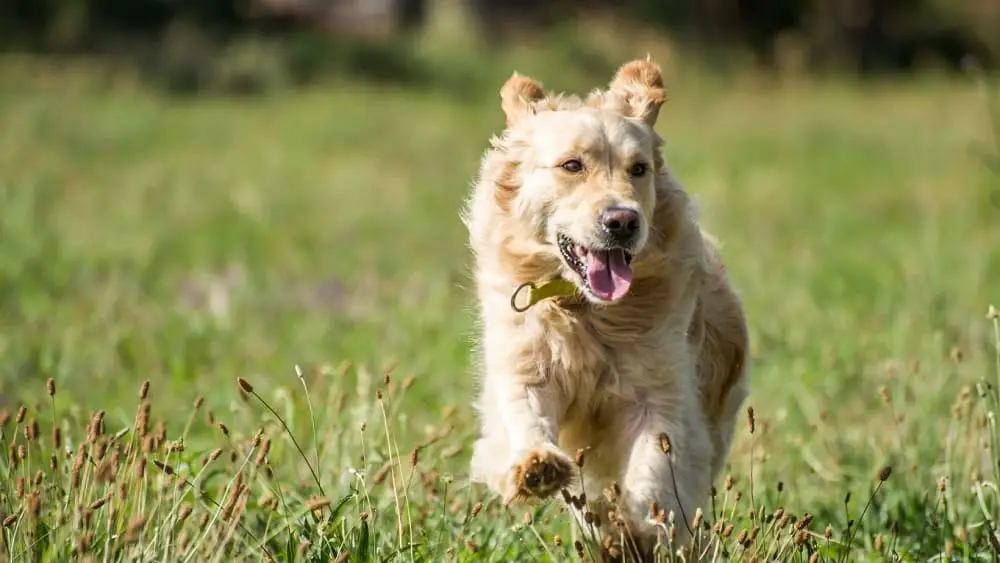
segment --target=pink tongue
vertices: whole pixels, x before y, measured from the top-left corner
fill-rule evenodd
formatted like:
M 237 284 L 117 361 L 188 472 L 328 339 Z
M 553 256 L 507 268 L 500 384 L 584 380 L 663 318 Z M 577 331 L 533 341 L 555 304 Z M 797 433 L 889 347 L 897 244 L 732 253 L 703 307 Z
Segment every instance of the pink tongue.
M 632 271 L 630 266 L 626 263 L 624 251 L 620 249 L 614 249 L 609 251 L 603 250 L 590 252 L 587 256 L 586 266 L 588 282 L 592 291 L 599 297 L 605 300 L 614 301 L 619 299 L 627 294 L 632 280 Z

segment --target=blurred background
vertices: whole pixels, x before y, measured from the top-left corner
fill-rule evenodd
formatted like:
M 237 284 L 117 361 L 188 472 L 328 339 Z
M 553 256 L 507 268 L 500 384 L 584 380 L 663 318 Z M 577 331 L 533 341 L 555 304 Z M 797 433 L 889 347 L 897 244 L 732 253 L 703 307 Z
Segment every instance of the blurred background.
M 840 69 L 863 73 L 905 72 L 929 65 L 957 68 L 966 55 L 987 62 L 1000 44 L 1000 6 L 995 0 L 707 0 L 700 1 L 612 0 L 170 0 L 8 0 L 0 9 L 0 48 L 41 53 L 98 53 L 135 61 L 170 87 L 183 90 L 198 89 L 222 82 L 229 88 L 253 88 L 279 76 L 266 76 L 267 71 L 296 82 L 308 81 L 324 71 L 339 70 L 394 79 L 413 78 L 420 72 L 407 49 L 443 19 L 463 13 L 462 30 L 490 50 L 503 49 L 540 33 L 571 29 L 582 20 L 599 20 L 611 28 L 615 22 L 641 23 L 648 31 L 680 43 L 719 64 L 731 63 L 735 54 L 769 70 Z M 268 68 L 252 68 L 253 48 L 276 47 L 280 49 L 267 53 Z M 233 46 L 252 39 L 253 45 Z
M 902 477 L 893 499 L 872 509 L 873 527 L 899 518 L 899 532 L 919 554 L 925 533 L 920 504 L 946 461 L 964 479 L 975 462 L 976 440 L 957 441 L 941 424 L 960 391 L 994 370 L 993 335 L 982 314 L 1000 298 L 1000 101 L 989 93 L 1000 44 L 1000 3 L 996 0 L 585 0 L 5 0 L 0 3 L 0 409 L 38 400 L 49 376 L 59 384 L 59 407 L 79 414 L 104 409 L 116 424 L 131 424 L 136 388 L 145 378 L 153 381 L 156 413 L 173 426 L 196 395 L 217 412 L 237 412 L 236 376 L 247 377 L 267 398 L 298 391 L 295 364 L 332 378 L 333 391 L 369 407 L 386 365 L 412 383 L 394 416 L 403 450 L 447 417 L 455 426 L 447 445 L 463 455 L 434 461 L 461 478 L 476 427 L 469 401 L 477 389 L 472 355 L 475 321 L 466 236 L 458 214 L 489 138 L 504 126 L 497 90 L 514 69 L 554 89 L 582 92 L 607 83 L 620 63 L 650 53 L 664 66 L 669 97 L 658 124 L 668 160 L 701 207 L 704 225 L 720 238 L 733 281 L 744 298 L 752 329 L 758 473 L 763 484 L 782 479 L 797 506 L 840 519 L 844 488 L 863 488 L 888 458 Z M 355 426 L 360 410 L 322 407 L 324 432 Z M 358 450 L 345 449 L 328 458 L 328 471 L 357 462 Z M 732 458 L 737 472 L 750 457 L 742 434 Z M 300 413 L 294 428 L 311 432 Z

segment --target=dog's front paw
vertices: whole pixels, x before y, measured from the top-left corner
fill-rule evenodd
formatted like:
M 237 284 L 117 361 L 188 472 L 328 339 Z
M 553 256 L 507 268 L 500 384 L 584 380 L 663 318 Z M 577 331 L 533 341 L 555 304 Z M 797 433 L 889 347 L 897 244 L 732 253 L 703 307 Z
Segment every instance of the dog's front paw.
M 504 496 L 504 505 L 536 499 L 543 499 L 570 485 L 574 477 L 574 464 L 570 458 L 558 450 L 532 450 L 522 457 L 520 462 L 511 467 L 508 479 L 508 486 Z

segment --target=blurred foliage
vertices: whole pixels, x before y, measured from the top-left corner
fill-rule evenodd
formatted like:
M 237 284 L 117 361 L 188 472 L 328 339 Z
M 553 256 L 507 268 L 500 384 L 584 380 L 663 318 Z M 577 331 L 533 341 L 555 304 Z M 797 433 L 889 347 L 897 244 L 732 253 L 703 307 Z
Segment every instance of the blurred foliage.
M 993 0 L 695 0 L 666 2 L 662 0 L 538 0 L 384 0 L 176 0 L 5 0 L 0 6 L 0 47 L 39 52 L 96 52 L 138 55 L 146 69 L 154 58 L 161 81 L 181 91 L 203 88 L 209 82 L 231 82 L 235 91 L 255 90 L 257 81 L 306 81 L 321 67 L 335 65 L 346 71 L 374 72 L 384 78 L 412 79 L 419 72 L 406 38 L 426 27 L 431 11 L 461 6 L 473 21 L 485 46 L 495 47 L 513 43 L 526 33 L 552 30 L 583 17 L 601 17 L 610 22 L 637 22 L 659 29 L 671 39 L 693 45 L 702 53 L 741 51 L 750 53 L 759 65 L 776 70 L 791 67 L 798 71 L 836 69 L 862 73 L 909 71 L 929 64 L 957 70 L 970 56 L 983 65 L 992 67 L 1000 48 L 1000 2 Z M 282 49 L 259 49 L 273 37 L 281 37 Z M 244 38 L 254 36 L 251 46 L 231 47 L 233 38 Z

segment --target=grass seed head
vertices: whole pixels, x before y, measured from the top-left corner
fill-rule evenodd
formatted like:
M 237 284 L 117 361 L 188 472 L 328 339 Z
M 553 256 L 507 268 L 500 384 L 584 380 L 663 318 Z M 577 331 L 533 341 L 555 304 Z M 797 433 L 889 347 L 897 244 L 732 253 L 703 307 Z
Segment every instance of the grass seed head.
M 20 406 L 17 412 L 16 418 L 15 420 L 16 424 L 21 424 L 24 420 L 27 412 L 25 406 Z
M 692 528 L 696 529 L 700 526 L 703 516 L 703 510 L 699 507 L 695 510 L 695 514 L 692 523 Z
M 265 462 L 271 446 L 271 442 L 270 438 L 264 438 L 262 442 L 256 458 L 256 464 L 259 466 L 263 465 Z
M 37 519 L 41 510 L 41 498 L 39 492 L 34 490 L 28 494 L 26 498 L 27 512 L 32 519 Z
M 54 378 L 49 377 L 46 382 L 46 391 L 49 397 L 53 397 L 56 393 L 56 386 Z
M 87 442 L 92 443 L 96 442 L 99 436 L 102 434 L 103 426 L 104 411 L 102 410 L 97 413 L 92 417 L 87 429 Z
M 477 502 L 472 508 L 470 512 L 470 517 L 476 517 L 479 513 L 482 510 L 483 506 L 482 502 Z
M 778 521 L 777 525 L 779 529 L 784 529 L 789 523 L 793 518 L 791 514 L 785 511 Z
M 313 511 L 321 510 L 327 507 L 331 504 L 330 500 L 324 497 L 313 497 L 307 501 L 306 506 L 308 510 Z
M 797 531 L 807 528 L 812 521 L 813 517 L 812 514 L 807 512 L 802 518 L 795 523 L 795 528 Z
M 109 493 L 96 500 L 89 505 L 89 509 L 95 511 L 99 509 L 111 499 L 112 494 Z
M 891 475 L 892 471 L 892 465 L 884 465 L 879 472 L 878 477 L 880 482 L 884 482 L 888 480 Z
M 574 458 L 574 462 L 579 468 L 583 468 L 585 460 L 585 448 L 581 448 L 576 451 Z
M 133 518 L 129 523 L 126 534 L 127 541 L 135 541 L 138 539 L 138 535 L 144 530 L 146 522 L 146 516 L 140 515 Z
M 162 420 L 158 420 L 155 427 L 154 432 L 154 437 L 156 444 L 157 449 L 164 444 L 166 440 L 166 429 L 164 424 Z
M 98 482 L 104 484 L 114 482 L 115 472 L 114 464 L 110 458 L 105 460 L 104 460 L 97 466 L 95 474 Z
M 151 404 L 147 401 L 143 401 L 140 405 L 138 414 L 136 420 L 136 429 L 137 435 L 141 438 L 145 438 L 149 432 L 149 420 L 151 409 Z
M 147 399 L 150 386 L 150 380 L 144 380 L 141 385 L 138 396 L 141 402 Z
M 93 457 L 97 462 L 103 460 L 107 447 L 107 442 L 102 436 L 97 442 L 93 444 L 91 452 Z
M 755 431 L 755 417 L 754 410 L 752 406 L 747 406 L 747 416 L 749 433 L 754 435 Z
M 240 389 L 247 393 L 254 393 L 254 388 L 248 381 L 242 377 L 237 377 L 237 383 Z
M 165 463 L 158 460 L 153 460 L 154 465 L 155 465 L 162 471 L 168 475 L 174 475 L 175 473 L 174 468 L 170 465 Z

